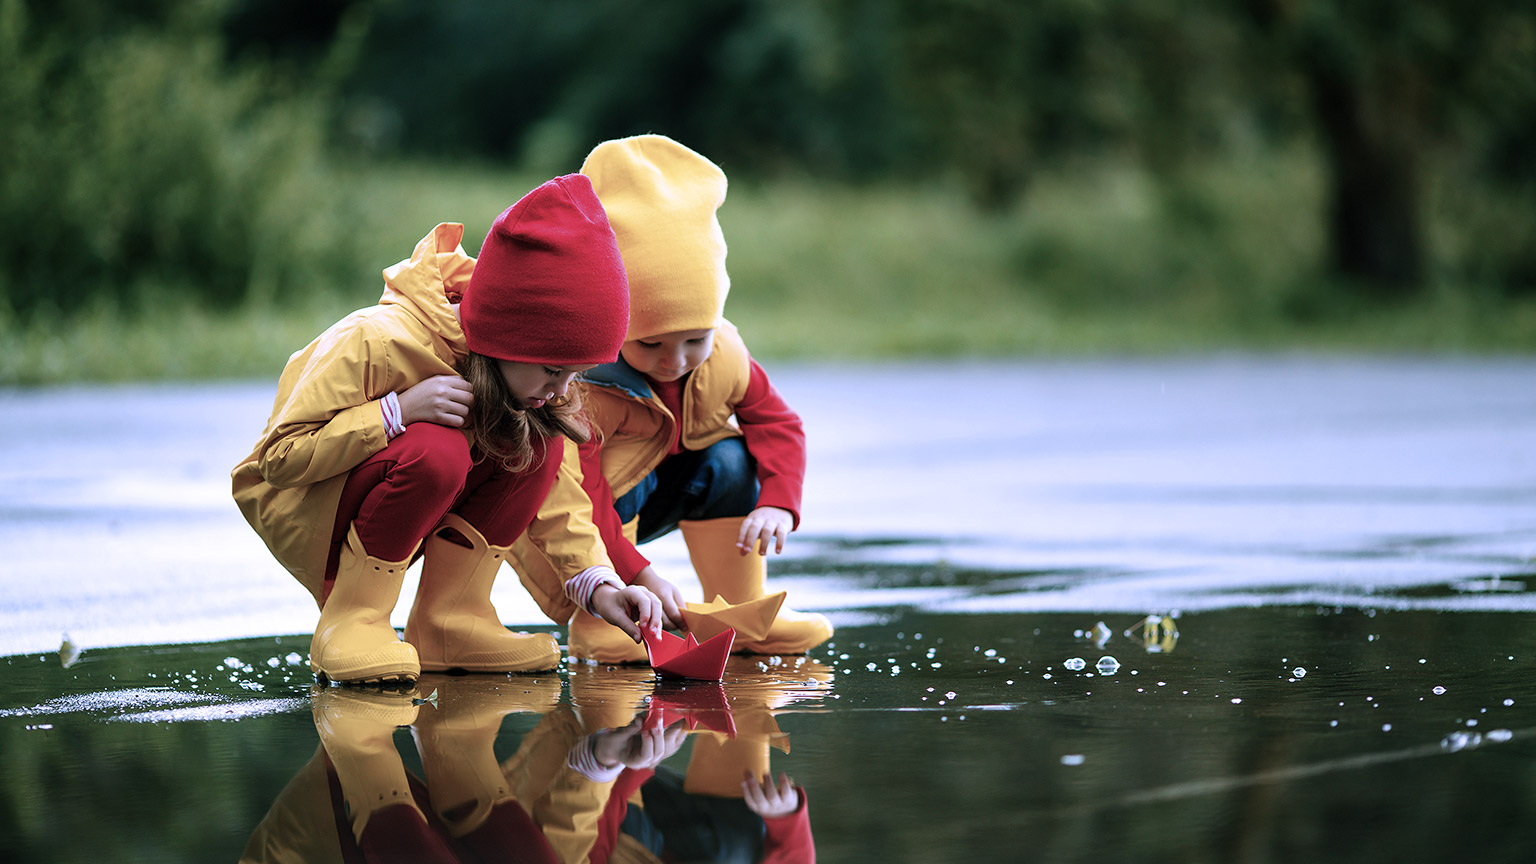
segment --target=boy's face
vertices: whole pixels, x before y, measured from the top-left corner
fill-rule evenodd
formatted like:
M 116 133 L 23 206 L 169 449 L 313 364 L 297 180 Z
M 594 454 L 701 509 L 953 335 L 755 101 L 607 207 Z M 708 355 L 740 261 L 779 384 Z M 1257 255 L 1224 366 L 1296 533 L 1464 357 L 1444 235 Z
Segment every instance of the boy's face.
M 630 366 L 655 381 L 664 382 L 676 381 L 695 369 L 709 357 L 712 350 L 714 328 L 667 333 L 628 341 L 622 345 L 621 354 Z
M 582 372 L 595 368 L 591 365 L 555 366 L 504 360 L 497 360 L 503 378 L 515 400 L 523 409 L 537 409 L 553 399 L 566 395 L 573 379 Z

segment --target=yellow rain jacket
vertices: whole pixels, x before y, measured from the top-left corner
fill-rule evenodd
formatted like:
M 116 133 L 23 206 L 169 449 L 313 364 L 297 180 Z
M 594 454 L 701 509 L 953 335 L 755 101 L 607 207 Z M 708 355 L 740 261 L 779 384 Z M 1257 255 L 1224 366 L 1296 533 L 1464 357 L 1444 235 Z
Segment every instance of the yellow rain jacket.
M 418 243 L 411 257 L 384 270 L 385 290 L 377 305 L 351 313 L 290 358 L 280 378 L 271 418 L 252 452 L 232 472 L 232 492 L 239 509 L 278 560 L 320 603 L 324 585 L 325 567 L 341 492 L 350 471 L 388 444 L 380 402 L 390 392 L 399 393 L 430 377 L 458 373 L 457 367 L 469 352 L 453 306 L 468 284 L 476 261 L 460 247 L 464 226 L 442 222 Z M 591 518 L 590 503 L 581 487 L 576 444 L 566 439 L 563 463 L 553 488 L 527 533 L 555 573 L 557 595 L 566 581 L 588 567 L 611 564 Z

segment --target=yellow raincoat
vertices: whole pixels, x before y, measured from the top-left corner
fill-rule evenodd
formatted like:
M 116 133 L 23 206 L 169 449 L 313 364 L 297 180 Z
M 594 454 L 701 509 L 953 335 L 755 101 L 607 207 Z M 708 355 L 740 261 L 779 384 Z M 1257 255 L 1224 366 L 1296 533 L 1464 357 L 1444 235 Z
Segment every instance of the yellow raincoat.
M 320 603 L 324 585 L 325 567 L 341 492 L 350 471 L 388 444 L 380 402 L 389 392 L 399 393 L 428 378 L 457 372 L 469 349 L 452 303 L 468 284 L 476 261 L 460 247 L 464 226 L 442 222 L 418 243 L 411 257 L 384 270 L 385 289 L 378 304 L 348 315 L 290 358 L 280 378 L 271 418 L 252 452 L 232 472 L 232 492 L 239 509 L 278 560 Z M 590 503 L 580 486 L 577 446 L 567 439 L 559 477 L 527 533 L 553 568 L 561 584 L 589 566 L 611 564 L 590 515 Z

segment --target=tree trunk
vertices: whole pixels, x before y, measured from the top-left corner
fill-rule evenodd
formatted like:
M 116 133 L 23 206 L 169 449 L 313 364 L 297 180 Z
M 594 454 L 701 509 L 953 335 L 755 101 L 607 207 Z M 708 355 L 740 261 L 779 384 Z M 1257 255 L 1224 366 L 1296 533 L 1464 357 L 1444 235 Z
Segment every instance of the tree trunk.
M 1331 269 L 1379 297 L 1401 296 L 1417 289 L 1424 276 L 1418 152 L 1423 140 L 1415 73 L 1401 64 L 1365 59 L 1363 68 L 1347 68 L 1335 59 L 1338 53 L 1314 48 L 1301 52 L 1327 158 L 1329 190 L 1327 221 Z

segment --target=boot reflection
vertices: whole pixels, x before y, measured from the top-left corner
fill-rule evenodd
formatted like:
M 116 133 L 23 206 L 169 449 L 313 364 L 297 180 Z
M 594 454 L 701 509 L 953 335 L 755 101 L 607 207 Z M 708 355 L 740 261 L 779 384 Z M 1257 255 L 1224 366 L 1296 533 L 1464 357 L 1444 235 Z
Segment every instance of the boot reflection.
M 559 704 L 560 679 L 427 676 L 411 692 L 373 691 L 317 685 L 312 689 L 312 712 L 321 746 L 284 790 L 248 843 L 241 862 L 554 862 L 540 831 L 513 796 L 492 750 L 503 719 L 514 712 L 547 712 Z M 395 743 L 396 729 L 411 726 L 428 780 L 425 784 L 407 772 Z
M 822 695 L 834 679 L 831 668 L 807 658 L 775 667 L 747 658 L 733 658 L 724 682 L 656 683 L 654 676 L 632 669 L 573 668 L 571 676 L 572 706 L 549 714 L 504 768 L 520 800 L 527 804 L 561 862 L 764 861 L 815 861 L 806 794 L 787 777 L 770 778 L 770 751 L 789 752 L 789 736 L 780 729 L 773 712 L 796 701 Z M 687 740 L 692 744 L 684 773 L 664 764 Z
M 502 678 L 425 674 L 418 687 L 429 695 L 411 728 L 422 761 L 431 809 L 458 847 L 476 856 L 468 860 L 501 861 L 553 861 L 537 827 L 514 796 L 493 751 L 504 718 L 515 713 L 547 713 L 558 706 L 561 694 L 561 680 L 553 675 L 532 678 L 523 676 Z

